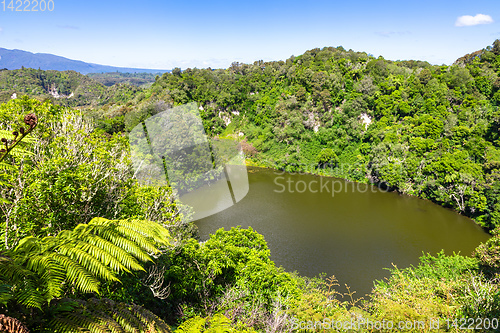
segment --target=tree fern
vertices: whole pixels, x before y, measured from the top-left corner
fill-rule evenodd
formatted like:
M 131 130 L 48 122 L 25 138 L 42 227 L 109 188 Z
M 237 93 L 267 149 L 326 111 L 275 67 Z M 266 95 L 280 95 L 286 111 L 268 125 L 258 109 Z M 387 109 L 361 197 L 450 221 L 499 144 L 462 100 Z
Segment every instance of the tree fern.
M 154 222 L 139 220 L 108 220 L 101 218 L 94 218 L 90 223 L 78 225 L 73 231 L 64 231 L 55 236 L 50 236 L 42 238 L 28 237 L 22 239 L 14 249 L 5 251 L 0 254 L 0 300 L 13 299 L 24 306 L 41 308 L 45 303 L 62 296 L 64 287 L 70 285 L 78 291 L 86 293 L 93 292 L 98 294 L 100 281 L 118 281 L 117 274 L 121 272 L 129 272 L 135 270 L 144 270 L 139 262 L 152 261 L 151 256 L 160 253 L 160 249 L 169 245 L 170 236 L 167 230 Z
M 25 150 L 18 146 L 21 142 L 28 143 L 34 140 L 27 137 L 34 129 L 37 126 L 38 120 L 35 114 L 29 114 L 24 117 L 24 121 L 28 128 L 20 127 L 18 131 L 11 131 L 0 130 L 0 141 L 2 145 L 0 149 L 0 164 L 2 167 L 6 167 L 6 164 L 2 162 L 9 154 L 15 157 L 23 156 L 29 153 Z
M 29 143 L 33 142 L 33 139 L 28 136 L 35 128 L 38 124 L 38 120 L 35 114 L 29 114 L 24 117 L 24 122 L 28 127 L 26 130 L 25 127 L 20 127 L 19 130 L 10 132 L 11 131 L 0 130 L 0 188 L 12 188 L 11 182 L 16 178 L 11 175 L 16 171 L 16 166 L 12 163 L 7 163 L 6 158 L 9 154 L 16 160 L 21 159 L 31 154 L 24 146 Z M 4 213 L 10 209 L 4 209 L 12 204 L 8 195 L 6 195 L 4 191 L 0 191 L 0 203 L 3 213 Z M 5 247 L 8 247 L 9 218 L 6 216 L 5 231 Z
M 30 136 L 26 132 L 24 136 L 14 135 L 14 133 L 19 133 L 16 131 L 12 131 L 0 130 L 0 138 L 6 141 L 2 140 L 2 145 L 1 149 L 4 150 L 0 156 L 3 159 L 7 154 L 11 156 L 16 158 L 28 156 L 34 154 L 26 149 L 27 145 L 35 142 L 34 138 Z M 2 167 L 7 167 L 4 163 Z M 7 152 L 7 148 L 9 148 L 8 154 Z
M 170 327 L 158 317 L 149 311 L 137 305 L 130 305 L 106 299 L 92 298 L 88 300 L 75 300 L 67 299 L 59 300 L 54 306 L 52 311 L 54 319 L 51 322 L 51 326 L 59 332 L 92 332 L 99 333 L 103 332 L 122 333 L 137 333 L 141 332 L 152 333 L 164 333 L 171 332 Z

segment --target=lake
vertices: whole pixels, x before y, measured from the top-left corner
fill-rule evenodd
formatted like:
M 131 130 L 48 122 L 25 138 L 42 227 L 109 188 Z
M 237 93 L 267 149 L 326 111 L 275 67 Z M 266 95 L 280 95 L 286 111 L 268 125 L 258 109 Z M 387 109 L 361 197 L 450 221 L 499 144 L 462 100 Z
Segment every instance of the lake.
M 296 271 L 305 276 L 315 276 L 323 272 L 329 276 L 335 275 L 341 285 L 348 284 L 359 298 L 371 291 L 375 279 L 382 279 L 389 276 L 389 272 L 383 269 L 394 264 L 401 268 L 417 264 L 422 253 L 435 254 L 444 248 L 446 254 L 459 253 L 469 256 L 474 248 L 489 238 L 488 234 L 468 218 L 428 201 L 391 192 L 385 192 L 375 186 L 349 182 L 339 179 L 310 175 L 288 174 L 269 169 L 248 167 L 249 192 L 241 201 L 218 213 L 196 221 L 202 240 L 206 239 L 219 228 L 229 229 L 234 226 L 251 227 L 264 236 L 271 251 L 271 258 L 278 266 L 282 266 L 288 271 Z

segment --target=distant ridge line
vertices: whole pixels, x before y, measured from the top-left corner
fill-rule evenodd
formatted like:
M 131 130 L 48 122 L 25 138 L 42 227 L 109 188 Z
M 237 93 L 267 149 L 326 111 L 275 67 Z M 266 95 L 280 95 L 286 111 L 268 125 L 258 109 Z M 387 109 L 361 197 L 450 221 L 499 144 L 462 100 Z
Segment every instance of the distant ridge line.
M 19 69 L 23 67 L 45 70 L 54 70 L 61 71 L 72 70 L 82 74 L 95 73 L 116 72 L 127 73 L 161 73 L 170 72 L 170 70 L 136 68 L 118 67 L 88 63 L 78 60 L 69 59 L 64 57 L 46 53 L 34 53 L 17 49 L 9 50 L 11 49 L 0 48 L 0 69 L 5 68 L 10 70 Z

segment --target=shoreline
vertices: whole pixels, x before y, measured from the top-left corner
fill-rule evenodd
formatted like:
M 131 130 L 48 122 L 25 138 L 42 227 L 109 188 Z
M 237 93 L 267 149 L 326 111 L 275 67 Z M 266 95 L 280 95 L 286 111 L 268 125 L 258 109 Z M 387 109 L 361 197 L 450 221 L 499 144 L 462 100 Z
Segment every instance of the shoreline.
M 472 221 L 485 232 L 491 236 L 493 236 L 492 231 L 494 230 L 489 230 L 483 227 L 475 220 L 469 216 L 463 214 L 456 210 L 452 208 L 443 206 L 429 199 L 414 195 L 400 192 L 396 189 L 385 191 L 388 193 L 396 193 L 400 196 L 405 196 L 413 198 L 417 198 L 421 200 L 427 201 L 440 207 L 449 210 L 466 218 Z M 282 171 L 289 174 L 293 174 L 310 175 L 314 176 L 332 178 L 342 180 L 351 183 L 357 183 L 375 186 L 379 189 L 381 187 L 374 183 L 370 182 L 368 178 L 366 183 L 339 177 L 306 171 L 300 171 L 292 172 Z M 245 167 L 251 167 L 262 168 L 272 170 L 279 170 L 274 168 L 255 160 L 254 157 L 251 161 L 249 158 L 245 158 Z

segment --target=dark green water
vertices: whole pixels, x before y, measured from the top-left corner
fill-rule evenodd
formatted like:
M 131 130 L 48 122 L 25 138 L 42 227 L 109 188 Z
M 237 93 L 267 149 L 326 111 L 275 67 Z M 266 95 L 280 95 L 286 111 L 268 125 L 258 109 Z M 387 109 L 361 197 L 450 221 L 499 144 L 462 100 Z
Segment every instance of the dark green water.
M 394 193 L 387 193 L 368 185 L 345 182 L 337 179 L 307 175 L 290 175 L 267 169 L 249 168 L 249 191 L 246 197 L 233 206 L 214 215 L 196 221 L 202 239 L 207 239 L 211 233 L 222 227 L 227 230 L 234 226 L 251 227 L 264 236 L 271 251 L 272 261 L 290 271 L 298 271 L 301 275 L 314 276 L 324 271 L 328 276 L 335 275 L 341 285 L 348 284 L 358 297 L 370 292 L 374 279 L 382 279 L 390 274 L 383 267 L 392 267 L 392 263 L 401 268 L 417 264 L 422 252 L 434 254 L 444 249 L 447 254 L 458 252 L 468 256 L 478 244 L 487 240 L 489 236 L 471 220 L 454 212 L 427 201 Z M 332 181 L 336 192 L 332 193 Z

